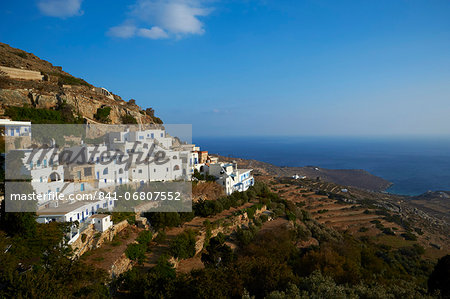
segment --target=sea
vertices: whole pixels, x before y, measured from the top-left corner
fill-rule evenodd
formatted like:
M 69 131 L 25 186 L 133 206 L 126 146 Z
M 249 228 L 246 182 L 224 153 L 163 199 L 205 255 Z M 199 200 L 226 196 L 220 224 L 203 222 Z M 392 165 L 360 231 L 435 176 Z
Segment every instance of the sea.
M 199 137 L 194 136 L 193 142 L 210 153 L 247 159 L 254 159 L 280 166 L 314 166 L 332 169 L 362 169 L 389 181 L 394 184 L 386 191 L 390 193 L 406 195 L 417 195 L 430 191 L 450 190 L 450 137 L 444 138 L 415 138 L 407 137 L 385 138 L 327 137 Z

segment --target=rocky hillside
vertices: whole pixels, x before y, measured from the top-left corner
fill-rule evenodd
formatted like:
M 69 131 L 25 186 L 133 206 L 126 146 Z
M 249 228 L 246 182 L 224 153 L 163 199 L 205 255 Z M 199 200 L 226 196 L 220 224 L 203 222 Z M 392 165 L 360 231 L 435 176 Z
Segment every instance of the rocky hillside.
M 36 116 L 36 111 L 42 111 L 44 115 L 47 110 L 61 111 L 63 108 L 67 115 L 68 108 L 78 122 L 94 123 L 98 122 L 115 124 L 124 123 L 161 123 L 160 119 L 154 116 L 154 111 L 150 108 L 144 110 L 135 104 L 135 100 L 124 101 L 121 97 L 101 88 L 93 86 L 82 79 L 73 76 L 66 72 L 59 66 L 54 66 L 50 63 L 22 50 L 13 48 L 6 44 L 0 43 L 0 116 L 5 116 L 19 120 L 31 119 L 29 108 L 34 108 L 32 115 Z M 36 80 L 30 80 L 26 76 L 20 77 L 22 73 L 27 73 L 27 71 L 35 71 L 40 73 L 31 73 L 41 75 L 42 79 Z M 25 107 L 23 108 L 15 108 L 13 112 L 9 107 Z M 7 72 L 20 74 L 18 76 L 14 76 Z M 70 122 L 66 117 L 63 122 Z

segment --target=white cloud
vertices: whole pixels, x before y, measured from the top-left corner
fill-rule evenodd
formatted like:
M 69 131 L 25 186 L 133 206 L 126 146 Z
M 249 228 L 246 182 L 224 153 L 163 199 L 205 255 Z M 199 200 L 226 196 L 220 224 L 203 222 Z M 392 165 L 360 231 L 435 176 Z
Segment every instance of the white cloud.
M 47 16 L 62 18 L 65 18 L 83 14 L 83 11 L 81 9 L 81 4 L 83 0 L 40 0 L 37 4 L 39 9 L 41 13 Z
M 173 37 L 178 38 L 193 34 L 200 35 L 205 33 L 204 24 L 199 17 L 207 16 L 212 10 L 212 8 L 203 7 L 206 0 L 139 0 L 129 9 L 128 18 L 124 23 L 137 23 L 141 25 L 134 35 L 123 36 L 112 34 L 115 36 L 126 38 L 136 35 L 147 38 L 156 39 Z M 145 27 L 151 27 L 147 30 Z
M 132 25 L 123 24 L 123 25 L 116 26 L 109 29 L 108 33 L 109 35 L 121 38 L 129 38 L 135 36 L 137 30 L 136 26 Z
M 159 27 L 155 26 L 150 29 L 142 28 L 138 30 L 137 34 L 140 36 L 152 39 L 162 39 L 167 38 L 169 37 L 167 33 L 162 29 Z

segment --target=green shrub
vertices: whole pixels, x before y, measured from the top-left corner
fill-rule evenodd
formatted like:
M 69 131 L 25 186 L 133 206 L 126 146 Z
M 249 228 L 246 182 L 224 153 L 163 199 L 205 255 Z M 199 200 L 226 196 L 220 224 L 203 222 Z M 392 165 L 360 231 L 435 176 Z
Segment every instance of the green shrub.
M 383 230 L 382 230 L 384 234 L 389 235 L 395 235 L 395 233 L 390 229 L 392 228 L 383 228 Z
M 109 117 L 110 116 L 111 108 L 112 107 L 100 107 L 99 109 L 98 107 L 96 114 L 94 114 L 94 118 L 100 122 L 105 123 L 110 123 L 111 121 Z
M 174 240 L 170 243 L 170 251 L 172 255 L 176 258 L 184 259 L 189 258 L 194 256 L 196 252 L 195 247 L 196 240 L 195 239 L 196 233 L 192 230 L 185 230 L 184 232 L 176 236 Z
M 90 86 L 90 84 L 85 81 L 85 80 L 68 75 L 63 74 L 58 72 L 52 72 L 49 74 L 58 77 L 58 84 L 61 85 L 73 85 L 78 86 L 82 85 L 86 86 Z
M 152 240 L 153 235 L 151 231 L 147 230 L 145 230 L 140 233 L 136 240 L 139 243 L 148 247 L 149 244 Z
M 121 120 L 122 124 L 136 124 L 138 123 L 135 117 L 132 116 L 127 114 L 128 115 L 123 115 L 121 116 Z
M 413 233 L 408 231 L 409 232 L 402 233 L 401 236 L 406 240 L 417 241 L 417 238 Z
M 129 244 L 126 249 L 125 252 L 126 255 L 130 260 L 137 261 L 140 263 L 141 263 L 145 260 L 146 246 L 145 246 L 142 244 Z
M 166 239 L 166 235 L 165 231 L 161 230 L 161 232 L 160 230 L 154 240 L 155 242 L 159 244 L 165 241 Z

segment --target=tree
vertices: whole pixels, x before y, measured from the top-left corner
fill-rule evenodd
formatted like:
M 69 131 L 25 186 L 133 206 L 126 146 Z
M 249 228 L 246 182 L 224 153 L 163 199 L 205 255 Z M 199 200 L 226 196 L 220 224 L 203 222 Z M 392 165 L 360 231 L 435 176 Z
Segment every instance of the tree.
M 28 177 L 23 175 L 20 170 L 23 165 L 22 158 L 23 160 L 24 155 L 22 151 L 11 151 L 6 156 L 6 179 L 11 181 L 8 181 L 5 186 L 6 187 L 5 200 L 2 201 L 0 209 L 0 227 L 10 235 L 21 235 L 25 237 L 32 237 L 36 232 L 36 221 L 35 219 L 36 201 L 17 201 L 12 199 L 8 196 L 13 192 L 18 195 L 26 195 L 34 192 Z
M 145 258 L 146 248 L 147 247 L 142 244 L 129 244 L 126 250 L 125 251 L 126 256 L 130 259 L 138 262 L 141 263 L 143 262 Z
M 234 259 L 234 255 L 232 250 L 229 246 L 225 244 L 225 236 L 223 233 L 219 233 L 216 237 L 211 238 L 205 252 L 202 254 L 201 259 L 205 266 L 210 266 L 227 265 L 231 263 Z
M 96 113 L 94 116 L 94 118 L 103 123 L 110 123 L 111 121 L 109 117 L 110 116 L 111 108 L 112 107 L 102 107 L 98 108 Z
M 196 242 L 195 238 L 196 234 L 193 230 L 185 230 L 184 232 L 175 237 L 170 246 L 170 251 L 172 255 L 176 258 L 184 259 L 189 258 L 194 256 L 196 252 L 195 246 Z
M 428 280 L 428 284 L 429 292 L 434 292 L 438 290 L 443 298 L 450 298 L 450 255 L 447 255 L 439 259 L 435 267 Z

